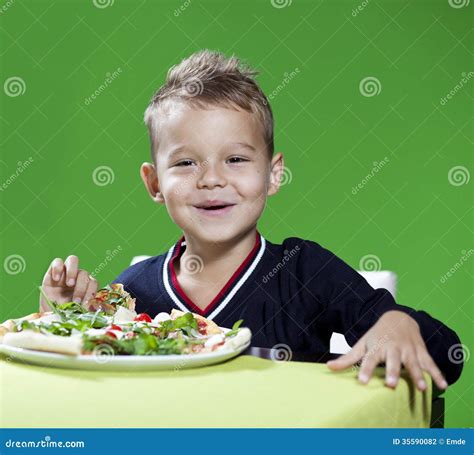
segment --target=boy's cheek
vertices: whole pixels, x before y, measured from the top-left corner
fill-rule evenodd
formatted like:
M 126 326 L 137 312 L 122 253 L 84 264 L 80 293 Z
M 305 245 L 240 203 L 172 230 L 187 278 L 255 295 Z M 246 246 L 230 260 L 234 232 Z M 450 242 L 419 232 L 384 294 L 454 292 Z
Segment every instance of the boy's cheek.
M 185 200 L 189 200 L 189 194 L 192 193 L 194 187 L 194 183 L 191 178 L 172 178 L 165 181 L 162 186 L 162 191 L 164 195 L 166 200 L 175 203 L 184 203 Z

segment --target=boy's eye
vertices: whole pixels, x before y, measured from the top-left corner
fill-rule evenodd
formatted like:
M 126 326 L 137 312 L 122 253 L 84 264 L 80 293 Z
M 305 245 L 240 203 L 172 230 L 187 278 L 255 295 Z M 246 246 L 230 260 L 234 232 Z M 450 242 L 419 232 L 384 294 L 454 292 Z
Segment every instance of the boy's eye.
M 176 164 L 176 166 L 188 166 L 193 164 L 193 161 L 191 160 L 184 160 Z
M 249 161 L 247 159 L 240 157 L 231 157 L 229 160 L 229 162 L 234 163 Z

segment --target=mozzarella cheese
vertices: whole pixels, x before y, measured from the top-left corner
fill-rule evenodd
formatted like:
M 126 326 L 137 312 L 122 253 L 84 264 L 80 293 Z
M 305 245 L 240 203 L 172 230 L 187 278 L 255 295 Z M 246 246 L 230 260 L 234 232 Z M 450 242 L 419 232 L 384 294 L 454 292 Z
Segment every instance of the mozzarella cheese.
M 91 328 L 87 330 L 84 332 L 88 335 L 93 336 L 100 336 L 105 335 L 106 331 L 105 329 L 99 329 Z
M 210 348 L 220 343 L 225 340 L 225 335 L 221 333 L 222 334 L 216 334 L 211 336 L 204 344 L 204 345 L 206 348 Z
M 133 321 L 137 314 L 136 312 L 128 309 L 122 306 L 119 306 L 113 318 L 113 322 L 117 324 L 129 322 Z
M 59 315 L 55 314 L 49 314 L 33 320 L 31 322 L 35 324 L 40 323 L 51 324 L 49 323 L 56 322 L 61 322 L 61 318 Z
M 158 313 L 151 323 L 151 325 L 156 327 L 160 325 L 161 322 L 168 320 L 172 319 L 171 318 L 169 314 L 165 312 L 162 312 Z

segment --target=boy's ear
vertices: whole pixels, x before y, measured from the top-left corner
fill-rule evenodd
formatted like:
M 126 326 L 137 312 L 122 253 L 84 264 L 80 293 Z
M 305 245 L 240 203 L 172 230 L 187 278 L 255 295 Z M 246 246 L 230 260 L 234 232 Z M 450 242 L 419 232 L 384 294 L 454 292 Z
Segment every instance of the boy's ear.
M 153 201 L 157 203 L 164 203 L 164 199 L 162 194 L 160 191 L 159 183 L 155 166 L 151 163 L 146 162 L 141 165 L 140 172 L 141 177 L 150 196 Z
M 284 168 L 284 159 L 283 154 L 280 152 L 273 156 L 270 165 L 270 183 L 267 191 L 267 195 L 270 196 L 276 194 L 279 190 Z

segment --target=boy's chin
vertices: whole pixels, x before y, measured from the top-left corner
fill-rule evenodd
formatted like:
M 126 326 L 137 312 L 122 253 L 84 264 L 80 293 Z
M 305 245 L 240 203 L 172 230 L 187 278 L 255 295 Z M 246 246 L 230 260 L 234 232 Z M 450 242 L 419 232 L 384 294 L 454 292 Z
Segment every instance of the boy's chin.
M 230 226 L 216 225 L 214 226 L 204 226 L 201 228 L 197 228 L 197 230 L 195 225 L 190 231 L 184 230 L 188 235 L 197 240 L 204 243 L 225 243 L 231 241 L 237 237 L 238 237 L 240 231 L 234 226 Z

